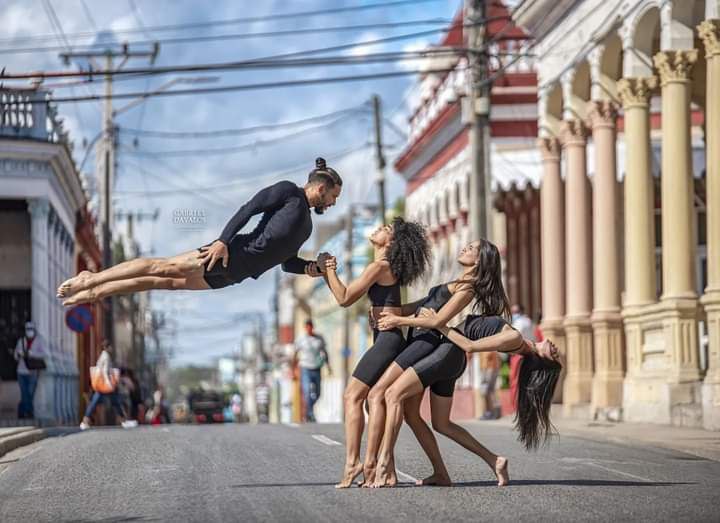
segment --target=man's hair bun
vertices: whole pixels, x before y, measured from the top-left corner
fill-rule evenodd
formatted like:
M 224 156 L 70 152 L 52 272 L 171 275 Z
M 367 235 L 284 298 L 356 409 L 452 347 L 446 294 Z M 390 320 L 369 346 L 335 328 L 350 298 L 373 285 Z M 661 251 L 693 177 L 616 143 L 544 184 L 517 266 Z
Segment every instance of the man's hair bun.
M 317 169 L 322 170 L 326 170 L 327 166 L 326 161 L 323 157 L 317 157 L 315 162 L 316 166 Z

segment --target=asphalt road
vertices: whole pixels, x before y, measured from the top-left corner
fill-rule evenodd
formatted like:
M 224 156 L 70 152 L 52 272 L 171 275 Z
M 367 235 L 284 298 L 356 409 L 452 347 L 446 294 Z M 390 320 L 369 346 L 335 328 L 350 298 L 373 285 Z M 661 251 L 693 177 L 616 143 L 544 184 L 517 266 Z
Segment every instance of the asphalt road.
M 410 432 L 404 428 L 396 452 L 401 485 L 396 489 L 333 489 L 343 464 L 342 427 L 338 425 L 283 426 L 279 425 L 170 426 L 129 430 L 103 429 L 48 439 L 0 457 L 0 522 L 73 521 L 404 521 L 720 521 L 720 463 L 673 451 L 594 441 L 565 436 L 537 454 L 526 454 L 506 427 L 476 423 L 466 425 L 486 446 L 510 458 L 511 485 L 499 489 L 485 463 L 440 435 L 441 448 L 456 486 L 452 488 L 411 487 L 411 480 L 429 474 L 429 465 Z

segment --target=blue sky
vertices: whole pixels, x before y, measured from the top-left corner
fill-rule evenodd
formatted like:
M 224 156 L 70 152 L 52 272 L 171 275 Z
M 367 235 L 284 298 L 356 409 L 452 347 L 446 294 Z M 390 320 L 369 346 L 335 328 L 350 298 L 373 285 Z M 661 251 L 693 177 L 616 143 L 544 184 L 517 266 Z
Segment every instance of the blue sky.
M 289 179 L 301 185 L 316 156 L 334 157 L 337 153 L 362 146 L 372 136 L 370 115 L 357 114 L 332 124 L 271 145 L 262 145 L 230 155 L 195 154 L 181 157 L 157 157 L 156 152 L 178 150 L 204 150 L 242 145 L 286 134 L 295 130 L 211 139 L 175 139 L 140 136 L 134 145 L 134 135 L 121 131 L 115 210 L 151 212 L 159 208 L 158 221 L 140 223 L 135 229 L 143 251 L 164 257 L 188 251 L 216 238 L 228 218 L 259 188 L 279 179 Z M 301 119 L 363 104 L 375 92 L 382 97 L 385 113 L 404 129 L 412 76 L 389 79 L 269 90 L 155 98 L 118 116 L 116 123 L 122 128 L 165 131 L 190 131 L 241 128 Z M 118 31 L 141 27 L 220 20 L 375 2 L 346 1 L 259 2 L 218 0 L 210 2 L 130 0 L 99 1 L 49 0 L 66 35 L 84 31 Z M 213 357 L 229 352 L 243 333 L 243 326 L 191 333 L 194 327 L 231 320 L 235 314 L 249 310 L 269 311 L 273 285 L 272 271 L 259 279 L 218 291 L 153 293 L 153 308 L 163 311 L 184 329 L 176 338 L 174 364 L 210 362 Z M 157 66 L 240 60 L 375 39 L 433 28 L 418 26 L 337 33 L 162 46 Z M 117 37 L 121 40 L 145 40 L 197 34 L 225 34 L 440 18 L 451 19 L 461 1 L 441 1 L 300 19 L 250 23 L 185 32 L 152 32 Z M 348 203 L 375 201 L 373 152 L 370 146 L 328 164 L 338 169 L 345 180 L 344 193 L 339 202 L 322 220 L 339 219 Z M 273 71 L 199 73 L 221 77 L 213 86 L 371 73 L 415 66 L 396 64 L 378 64 L 352 67 L 326 67 Z M 43 0 L 3 1 L 0 16 L 4 39 L 54 33 Z M 76 144 L 74 153 L 78 163 L 84 155 L 83 138 L 89 141 L 100 131 L 101 107 L 97 101 L 62 105 L 59 111 Z M 0 60 L 9 72 L 63 69 L 56 51 L 0 55 Z M 440 35 L 426 37 L 345 51 L 354 54 L 414 49 L 439 41 Z M 115 92 L 153 91 L 178 74 L 115 83 Z M 188 230 L 172 222 L 178 209 L 203 213 L 206 224 Z M 390 167 L 387 192 L 390 203 L 404 192 L 404 182 Z M 100 85 L 58 89 L 56 95 L 80 95 L 101 91 Z M 402 146 L 403 140 L 386 126 L 384 133 L 385 142 Z M 282 177 L 274 173 L 299 167 L 303 169 Z M 128 66 L 143 67 L 148 62 L 136 58 Z M 89 42 L 68 36 L 72 45 Z M 92 174 L 93 158 L 85 165 L 85 171 Z M 58 39 L 31 45 L 58 45 Z M 176 189 L 188 192 L 156 193 Z M 219 185 L 222 189 L 200 189 Z M 116 101 L 116 109 L 126 102 Z

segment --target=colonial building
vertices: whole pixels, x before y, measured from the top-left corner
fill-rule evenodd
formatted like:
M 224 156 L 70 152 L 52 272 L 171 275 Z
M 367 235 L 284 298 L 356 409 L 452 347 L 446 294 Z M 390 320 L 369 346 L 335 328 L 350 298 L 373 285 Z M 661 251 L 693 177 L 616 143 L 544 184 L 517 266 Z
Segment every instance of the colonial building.
M 69 140 L 50 103 L 32 101 L 44 98 L 47 93 L 39 89 L 18 90 L 5 87 L 0 90 L 0 258 L 3 268 L 0 272 L 0 320 L 3 324 L 2 369 L 3 380 L 14 377 L 14 360 L 6 355 L 21 333 L 24 321 L 32 319 L 48 352 L 47 369 L 41 372 L 35 399 L 35 417 L 41 423 L 74 423 L 78 418 L 78 364 L 76 335 L 65 326 L 65 312 L 55 293 L 59 283 L 76 273 L 77 254 L 75 246 L 79 212 L 86 207 L 87 199 L 71 156 Z M 2 381 L 0 403 L 13 409 L 17 404 L 17 384 L 13 381 Z
M 495 79 L 490 94 L 490 166 L 494 208 L 489 210 L 489 239 L 499 247 L 504 258 L 506 290 L 512 303 L 521 303 L 532 316 L 537 316 L 541 310 L 539 193 L 537 188 L 542 170 L 535 143 L 537 132 L 537 90 L 533 61 L 529 54 L 530 41 L 526 33 L 512 23 L 508 10 L 499 2 L 488 3 L 489 75 Z M 409 141 L 395 163 L 396 170 L 407 180 L 406 200 L 407 218 L 427 224 L 432 236 L 433 270 L 430 278 L 411 289 L 409 299 L 415 299 L 424 295 L 430 286 L 457 278 L 461 268 L 456 261 L 460 249 L 471 240 L 468 220 L 471 167 L 467 94 L 469 82 L 466 59 L 457 57 L 441 59 L 427 66 L 431 69 L 453 69 L 448 73 L 423 74 L 414 88 L 416 102 L 409 121 Z M 479 358 L 473 358 L 457 388 L 453 416 L 458 417 L 474 417 L 482 413 L 480 404 L 474 400 L 480 385 Z M 451 29 L 439 46 L 462 47 L 467 45 L 462 25 L 463 13 L 459 12 Z
M 534 37 L 539 94 L 538 146 L 544 160 L 541 193 L 543 327 L 546 334 L 560 344 L 568 362 L 562 399 L 568 413 L 720 429 L 720 3 L 716 0 L 588 0 L 584 1 L 524 0 L 513 13 L 513 19 Z

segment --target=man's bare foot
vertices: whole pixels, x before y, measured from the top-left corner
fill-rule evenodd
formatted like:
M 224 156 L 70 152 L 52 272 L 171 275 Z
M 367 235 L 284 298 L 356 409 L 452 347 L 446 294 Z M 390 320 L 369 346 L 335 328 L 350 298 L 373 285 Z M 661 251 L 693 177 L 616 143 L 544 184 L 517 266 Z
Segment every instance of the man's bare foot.
M 416 482 L 416 486 L 439 486 L 448 487 L 452 486 L 452 482 L 449 476 L 444 474 L 435 473 L 430 476 Z
M 342 480 L 337 484 L 335 486 L 336 489 L 340 489 L 349 488 L 352 484 L 354 479 L 363 471 L 363 464 L 359 462 L 349 466 L 347 464 L 344 471 Z
M 90 283 L 89 279 L 92 274 L 90 271 L 84 270 L 77 275 L 67 280 L 60 285 L 57 290 L 57 298 L 64 298 L 69 297 L 80 291 L 87 289 Z
M 91 303 L 96 302 L 97 298 L 92 288 L 86 290 L 80 291 L 75 294 L 62 302 L 63 306 L 70 306 L 83 303 Z
M 365 463 L 363 466 L 363 481 L 359 483 L 359 486 L 366 488 L 370 488 L 373 484 L 375 480 L 376 474 L 376 463 Z
M 498 480 L 498 487 L 506 486 L 509 482 L 508 462 L 507 458 L 503 457 L 498 457 L 495 464 L 495 473 Z

